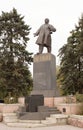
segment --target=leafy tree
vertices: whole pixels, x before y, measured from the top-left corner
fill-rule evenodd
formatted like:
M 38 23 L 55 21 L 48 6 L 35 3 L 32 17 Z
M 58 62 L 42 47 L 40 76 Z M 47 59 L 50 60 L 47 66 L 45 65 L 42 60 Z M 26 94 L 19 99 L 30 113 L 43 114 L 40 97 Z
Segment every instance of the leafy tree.
M 59 51 L 59 55 L 61 59 L 60 67 L 60 71 L 58 77 L 59 78 L 61 78 L 62 84 L 63 94 L 67 94 L 79 92 L 79 93 L 83 93 L 83 15 L 80 20 L 79 18 L 79 22 L 78 25 L 76 25 L 74 30 L 71 31 L 71 35 L 69 36 L 67 40 L 67 44 L 64 45 Z
M 30 30 L 31 28 L 26 24 L 25 23 L 23 19 L 25 18 L 16 12 L 18 11 L 14 8 L 13 10 L 8 13 L 9 12 L 2 12 L 2 14 L 0 17 L 0 97 L 4 98 L 5 97 L 8 95 L 8 91 L 12 91 L 13 97 L 16 93 L 16 96 L 24 95 L 28 94 L 28 91 L 32 85 L 32 79 L 31 74 L 29 70 L 28 63 L 29 65 L 32 61 L 32 53 L 30 53 L 26 50 L 27 44 L 27 43 L 29 39 L 28 34 L 29 36 Z
M 62 93 L 60 88 L 61 86 L 61 80 L 62 79 L 58 78 L 60 67 L 59 65 L 56 65 L 56 84 L 60 95 L 63 95 L 60 93 Z

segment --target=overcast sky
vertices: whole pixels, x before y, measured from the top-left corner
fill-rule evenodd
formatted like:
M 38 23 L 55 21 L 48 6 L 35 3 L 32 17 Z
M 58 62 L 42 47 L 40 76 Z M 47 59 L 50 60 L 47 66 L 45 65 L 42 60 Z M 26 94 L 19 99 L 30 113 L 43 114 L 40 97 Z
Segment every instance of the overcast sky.
M 24 20 L 26 23 L 26 24 L 30 25 L 31 29 L 29 37 L 30 37 L 30 42 L 29 40 L 28 46 L 27 48 L 29 52 L 37 53 L 38 49 L 38 47 L 35 43 L 36 39 L 36 36 L 34 39 L 33 34 L 40 26 L 40 25 L 44 23 L 44 19 L 47 18 L 51 19 L 50 20 L 50 24 L 51 24 L 55 27 L 57 31 L 56 32 L 52 34 L 52 55 L 53 53 L 56 57 L 57 64 L 59 64 L 59 58 L 57 57 L 58 53 L 58 50 L 66 43 L 67 39 L 70 34 L 70 31 L 75 28 L 75 24 L 77 24 L 80 17 L 83 12 L 83 0 L 0 0 L 0 15 L 2 11 L 6 12 L 10 12 L 13 8 L 16 8 L 18 12 L 19 13 L 23 16 L 25 16 L 24 19 Z M 48 50 L 44 49 L 44 53 L 45 52 Z

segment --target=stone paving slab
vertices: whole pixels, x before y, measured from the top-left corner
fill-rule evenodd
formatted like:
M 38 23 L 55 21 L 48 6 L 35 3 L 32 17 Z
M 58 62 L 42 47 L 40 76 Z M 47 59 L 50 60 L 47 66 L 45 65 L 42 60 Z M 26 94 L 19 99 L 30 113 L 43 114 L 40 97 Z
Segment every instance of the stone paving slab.
M 32 128 L 27 128 L 13 127 L 9 127 L 2 123 L 0 123 L 0 130 L 82 130 L 82 128 L 75 127 L 73 126 L 67 125 L 53 126 L 44 127 Z

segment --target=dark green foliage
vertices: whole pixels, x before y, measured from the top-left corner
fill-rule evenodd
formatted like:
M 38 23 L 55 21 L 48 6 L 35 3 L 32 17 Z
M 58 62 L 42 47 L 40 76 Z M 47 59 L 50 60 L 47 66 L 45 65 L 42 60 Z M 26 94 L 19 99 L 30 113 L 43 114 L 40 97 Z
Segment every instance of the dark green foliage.
M 78 102 L 82 102 L 83 104 L 83 94 L 76 93 L 76 101 Z
M 32 86 L 32 81 L 31 74 L 29 70 L 28 63 L 29 65 L 32 61 L 32 53 L 30 53 L 26 50 L 27 44 L 27 43 L 29 39 L 28 34 L 29 36 L 30 30 L 31 29 L 28 25 L 27 26 L 23 20 L 24 17 L 18 14 L 16 9 L 13 9 L 10 13 L 6 12 L 2 12 L 2 14 L 0 17 L 0 98 L 3 98 L 7 96 L 8 94 L 8 90 L 9 92 L 11 88 L 12 94 L 12 96 L 18 96 L 27 95 L 29 90 Z
M 60 71 L 58 77 L 59 78 L 61 78 L 62 86 L 63 93 L 64 95 L 71 94 L 71 93 L 75 94 L 76 92 L 83 93 L 83 15 L 79 21 L 78 26 L 75 26 L 75 29 L 71 31 L 71 33 L 67 40 L 67 44 L 64 45 L 59 51 L 59 55 L 61 59 Z

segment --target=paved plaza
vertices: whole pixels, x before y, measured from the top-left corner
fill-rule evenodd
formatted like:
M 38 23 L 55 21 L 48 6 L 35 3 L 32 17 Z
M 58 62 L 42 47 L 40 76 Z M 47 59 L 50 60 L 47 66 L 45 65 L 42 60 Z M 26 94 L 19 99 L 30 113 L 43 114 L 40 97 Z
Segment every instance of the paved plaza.
M 82 130 L 82 128 L 75 127 L 73 126 L 67 125 L 53 126 L 43 127 L 31 128 L 27 128 L 13 127 L 9 127 L 2 123 L 0 123 L 0 130 Z

